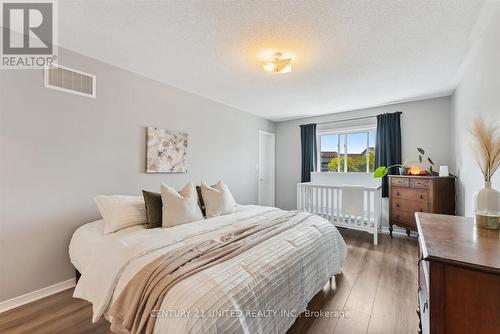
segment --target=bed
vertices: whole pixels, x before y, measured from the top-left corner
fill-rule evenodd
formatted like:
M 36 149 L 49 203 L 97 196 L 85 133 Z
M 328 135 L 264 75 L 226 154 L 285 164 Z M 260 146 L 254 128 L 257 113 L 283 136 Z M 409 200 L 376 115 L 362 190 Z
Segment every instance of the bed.
M 162 301 L 160 310 L 155 314 L 154 333 L 285 333 L 293 323 L 296 317 L 302 313 L 313 296 L 322 289 L 331 277 L 340 273 L 346 257 L 347 249 L 345 242 L 333 224 L 321 217 L 304 212 L 295 212 L 300 222 L 234 257 L 199 272 L 175 284 Z M 109 234 L 103 234 L 103 220 L 83 225 L 74 233 L 69 248 L 71 262 L 81 274 L 74 292 L 74 297 L 84 299 L 92 303 L 94 323 L 102 316 L 114 323 L 109 314 L 110 309 L 133 278 L 141 269 L 162 255 L 179 247 L 220 235 L 221 231 L 230 230 L 248 221 L 284 214 L 286 212 L 275 208 L 255 206 L 238 206 L 235 213 L 168 228 L 145 229 L 141 226 L 134 226 Z

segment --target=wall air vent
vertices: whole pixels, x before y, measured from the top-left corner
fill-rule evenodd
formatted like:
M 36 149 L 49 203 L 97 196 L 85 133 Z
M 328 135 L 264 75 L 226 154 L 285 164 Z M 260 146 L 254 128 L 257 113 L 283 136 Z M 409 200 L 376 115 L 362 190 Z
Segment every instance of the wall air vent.
M 53 65 L 44 69 L 44 87 L 62 91 L 63 91 L 89 97 L 96 98 L 96 76 L 63 66 L 56 64 Z

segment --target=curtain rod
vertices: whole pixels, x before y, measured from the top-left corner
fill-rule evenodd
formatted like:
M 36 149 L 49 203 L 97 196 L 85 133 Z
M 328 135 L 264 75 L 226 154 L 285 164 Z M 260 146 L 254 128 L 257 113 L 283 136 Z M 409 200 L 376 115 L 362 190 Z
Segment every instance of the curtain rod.
M 372 116 L 368 116 L 353 118 L 349 119 L 337 120 L 332 121 L 320 122 L 316 123 L 317 125 L 322 124 L 326 124 L 342 122 L 357 120 L 373 118 L 376 118 L 377 116 L 378 115 L 374 115 Z M 403 113 L 400 111 L 395 112 L 401 114 Z

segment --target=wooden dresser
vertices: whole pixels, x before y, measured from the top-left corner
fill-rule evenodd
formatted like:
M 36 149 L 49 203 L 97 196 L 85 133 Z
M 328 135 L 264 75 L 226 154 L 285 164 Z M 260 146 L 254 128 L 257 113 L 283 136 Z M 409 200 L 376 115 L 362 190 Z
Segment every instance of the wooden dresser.
M 432 176 L 403 176 L 389 175 L 389 230 L 392 238 L 393 225 L 404 227 L 409 236 L 410 230 L 417 231 L 414 212 L 423 212 L 455 215 L 455 177 L 451 176 L 446 177 Z
M 438 334 L 473 334 L 487 334 L 500 333 L 500 230 L 490 230 L 478 228 L 473 224 L 473 220 L 469 218 L 423 213 L 417 213 L 416 218 L 419 237 L 419 248 L 418 303 L 417 312 L 420 318 L 420 331 L 425 334 L 429 333 Z

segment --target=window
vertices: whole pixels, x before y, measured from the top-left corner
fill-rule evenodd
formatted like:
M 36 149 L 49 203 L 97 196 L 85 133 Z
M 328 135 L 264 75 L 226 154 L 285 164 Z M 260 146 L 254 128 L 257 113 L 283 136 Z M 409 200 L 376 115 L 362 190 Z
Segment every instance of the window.
M 334 172 L 373 172 L 375 161 L 375 128 L 368 128 L 370 129 L 357 130 L 337 131 L 321 132 L 318 134 L 319 152 L 319 160 L 318 167 L 319 171 L 325 172 L 329 171 Z

